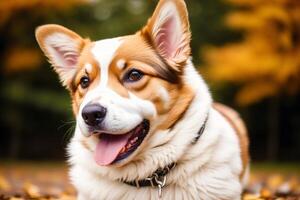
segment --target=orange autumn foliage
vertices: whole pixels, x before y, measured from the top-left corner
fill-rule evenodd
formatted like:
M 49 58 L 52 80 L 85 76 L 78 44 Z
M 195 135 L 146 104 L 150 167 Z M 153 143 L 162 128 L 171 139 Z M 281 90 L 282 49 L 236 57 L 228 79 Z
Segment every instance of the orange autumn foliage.
M 29 48 L 14 48 L 9 51 L 4 62 L 4 71 L 7 73 L 11 73 L 24 70 L 25 69 L 27 70 L 34 69 L 41 65 L 42 62 L 42 58 L 39 51 L 37 49 Z
M 281 94 L 286 94 L 293 95 L 300 91 L 300 1 L 294 0 L 228 0 L 234 5 L 238 6 L 240 9 L 229 14 L 226 19 L 226 24 L 233 29 L 243 31 L 243 40 L 237 43 L 228 44 L 218 48 L 213 47 L 207 48 L 204 53 L 204 57 L 206 64 L 206 72 L 209 79 L 216 82 L 221 83 L 227 82 L 237 84 L 240 88 L 236 96 L 237 103 L 241 105 L 248 105 L 259 101 L 265 98 Z
M 58 163 L 48 162 L 45 163 L 41 162 L 30 162 L 22 163 L 18 162 L 6 163 L 0 162 L 0 200 L 14 199 L 23 200 L 76 200 L 76 192 L 69 181 L 67 173 L 67 166 Z M 259 166 L 255 163 L 254 166 L 251 170 L 251 175 L 247 186 L 241 199 L 246 200 L 294 200 L 298 200 L 300 197 L 300 181 L 298 165 L 294 166 L 290 165 L 286 168 L 282 166 L 279 167 L 273 164 L 274 165 L 269 166 L 265 164 Z
M 36 43 L 31 42 L 34 37 L 34 31 L 32 27 L 36 26 L 37 19 L 44 19 L 50 18 L 48 13 L 64 13 L 70 9 L 82 4 L 90 2 L 90 0 L 64 0 L 60 1 L 54 0 L 0 0 L 0 32 L 3 33 L 2 39 L 5 41 L 6 45 L 2 50 L 3 58 L 2 63 L 5 73 L 13 73 L 28 70 L 33 70 L 41 66 L 43 59 L 42 55 L 39 49 L 37 49 Z
M 12 0 L 14 1 L 8 0 L 3 0 L 1 1 L 0 2 L 0 28 L 2 24 L 3 24 L 12 17 L 13 17 L 14 14 L 23 10 L 37 10 L 41 9 L 46 8 L 57 10 L 64 10 L 72 7 L 81 3 L 85 3 L 89 0 L 64 0 L 60 1 L 56 0 Z

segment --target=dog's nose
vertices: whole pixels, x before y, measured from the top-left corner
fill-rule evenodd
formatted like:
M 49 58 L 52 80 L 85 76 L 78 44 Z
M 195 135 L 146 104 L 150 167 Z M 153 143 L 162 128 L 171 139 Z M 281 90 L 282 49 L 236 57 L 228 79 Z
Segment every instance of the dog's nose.
M 90 126 L 96 126 L 100 125 L 100 124 L 104 119 L 106 115 L 107 111 L 108 110 L 104 107 L 98 104 L 92 104 L 85 106 L 82 111 L 82 118 L 83 118 L 85 123 Z

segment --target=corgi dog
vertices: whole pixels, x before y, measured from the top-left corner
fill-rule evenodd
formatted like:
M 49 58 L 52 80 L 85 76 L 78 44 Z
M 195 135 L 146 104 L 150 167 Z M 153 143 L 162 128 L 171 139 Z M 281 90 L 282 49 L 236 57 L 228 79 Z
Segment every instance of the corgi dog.
M 241 199 L 241 195 L 248 171 L 248 141 L 245 126 L 235 111 L 221 104 L 214 104 L 210 93 L 206 84 L 192 63 L 190 42 L 191 38 L 187 9 L 184 0 L 160 0 L 152 16 L 144 27 L 135 34 L 96 41 L 91 41 L 62 26 L 50 24 L 41 26 L 36 29 L 36 38 L 41 48 L 58 74 L 62 83 L 70 92 L 73 111 L 76 118 L 76 129 L 68 147 L 70 170 L 70 179 L 77 190 L 79 200 L 163 199 L 172 200 L 178 199 L 229 200 Z

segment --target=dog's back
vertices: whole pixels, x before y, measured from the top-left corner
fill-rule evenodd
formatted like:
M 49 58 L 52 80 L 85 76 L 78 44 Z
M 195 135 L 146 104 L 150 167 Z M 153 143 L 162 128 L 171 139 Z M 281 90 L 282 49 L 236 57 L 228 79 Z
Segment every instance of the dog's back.
M 249 163 L 249 151 L 248 153 L 249 143 L 247 131 L 245 124 L 238 113 L 236 111 L 229 107 L 219 103 L 214 103 L 213 105 L 214 109 L 218 111 L 230 124 L 235 131 L 238 137 L 241 151 L 241 158 L 243 166 L 243 169 L 240 175 L 240 178 L 243 179 L 247 172 L 247 168 Z

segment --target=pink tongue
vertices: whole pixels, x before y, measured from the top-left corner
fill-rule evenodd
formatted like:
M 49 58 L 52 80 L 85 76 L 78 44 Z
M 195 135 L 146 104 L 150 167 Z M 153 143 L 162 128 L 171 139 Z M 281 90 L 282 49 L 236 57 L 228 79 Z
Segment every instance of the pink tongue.
M 129 138 L 130 138 L 131 134 L 125 134 L 123 135 L 116 135 L 118 136 L 110 135 L 103 135 L 97 145 L 94 157 L 95 160 L 98 165 L 105 166 L 111 164 L 117 157 L 122 148 L 126 145 Z

